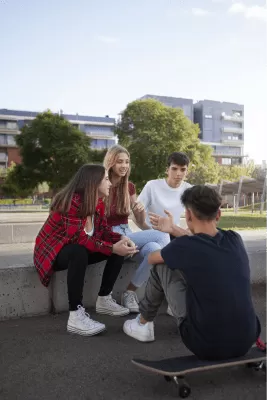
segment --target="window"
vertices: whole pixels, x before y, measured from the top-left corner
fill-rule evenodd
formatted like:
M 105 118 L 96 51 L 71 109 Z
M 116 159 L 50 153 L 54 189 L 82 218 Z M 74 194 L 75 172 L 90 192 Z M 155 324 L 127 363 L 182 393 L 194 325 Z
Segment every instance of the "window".
M 231 158 L 222 158 L 222 165 L 231 165 Z
M 206 114 L 205 117 L 207 119 L 212 119 L 212 115 L 210 115 Z
M 0 152 L 0 162 L 4 162 L 7 161 L 7 156 L 6 152 Z
M 6 145 L 7 144 L 7 140 L 6 135 L 0 134 L 0 145 Z
M 15 138 L 15 136 L 13 135 L 7 135 L 7 144 L 10 145 L 16 145 Z
M 232 161 L 232 165 L 237 165 L 241 164 L 241 158 L 233 158 Z
M 240 110 L 233 110 L 232 112 L 233 116 L 240 117 L 242 117 L 242 111 Z
M 235 135 L 233 135 L 233 140 L 239 140 L 239 137 Z
M 13 130 L 17 130 L 18 128 L 18 126 L 16 122 L 7 122 L 6 127 L 8 129 Z
M 232 137 L 230 136 L 227 137 L 228 140 L 232 140 Z

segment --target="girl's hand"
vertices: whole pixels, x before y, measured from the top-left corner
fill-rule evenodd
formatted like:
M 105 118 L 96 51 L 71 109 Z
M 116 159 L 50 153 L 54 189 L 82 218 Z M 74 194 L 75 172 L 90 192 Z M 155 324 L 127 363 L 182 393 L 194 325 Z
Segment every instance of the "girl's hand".
M 139 213 L 143 212 L 145 208 L 144 209 L 144 205 L 141 202 L 135 201 L 132 208 L 132 211 L 135 212 L 135 211 Z

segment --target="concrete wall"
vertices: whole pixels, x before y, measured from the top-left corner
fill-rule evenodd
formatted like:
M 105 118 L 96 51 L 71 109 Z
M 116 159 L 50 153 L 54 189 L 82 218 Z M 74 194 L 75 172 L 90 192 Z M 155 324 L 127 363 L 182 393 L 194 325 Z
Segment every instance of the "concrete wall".
M 13 318 L 47 314 L 51 312 L 60 312 L 68 310 L 67 287 L 66 279 L 67 277 L 67 272 L 63 271 L 55 273 L 50 286 L 46 288 L 41 284 L 38 274 L 33 266 L 19 265 L 15 265 L 4 268 L 0 268 L 0 320 Z M 87 268 L 84 289 L 84 305 L 87 307 L 94 307 L 101 281 L 102 274 L 105 263 L 102 262 Z M 113 296 L 119 303 L 122 291 L 126 289 L 136 268 L 136 263 L 132 261 L 126 261 L 114 287 Z M 144 291 L 144 286 L 137 293 L 141 298 Z
M 14 265 L 8 267 L 0 268 L 0 320 L 12 318 L 46 314 L 52 311 L 59 312 L 68 311 L 67 288 L 66 279 L 67 275 L 66 271 L 63 271 L 55 273 L 51 284 L 47 290 L 40 282 L 36 271 L 33 266 L 19 265 Z M 84 288 L 84 303 L 87 308 L 94 307 L 100 285 L 104 263 L 97 264 L 93 265 L 87 269 Z M 251 270 L 251 280 L 252 284 L 266 283 L 266 251 L 254 251 L 248 253 L 249 255 Z M 121 294 L 129 283 L 137 265 L 132 261 L 126 261 L 116 282 L 113 293 L 115 299 L 120 302 L 120 298 Z M 139 299 L 141 299 L 145 289 L 145 285 L 137 292 Z
M 41 228 L 44 222 L 38 222 L 36 223 L 4 223 L 0 224 L 0 244 L 23 243 L 30 243 L 35 241 L 36 236 Z

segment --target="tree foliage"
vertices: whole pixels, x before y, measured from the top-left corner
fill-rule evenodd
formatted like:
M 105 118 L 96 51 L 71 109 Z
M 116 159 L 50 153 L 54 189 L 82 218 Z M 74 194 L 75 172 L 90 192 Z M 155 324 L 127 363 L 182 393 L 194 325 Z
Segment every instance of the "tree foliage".
M 30 183 L 26 174 L 24 175 L 25 172 L 21 166 L 14 164 L 16 163 L 11 163 L 11 166 L 7 168 L 7 170 L 4 176 L 4 180 L 1 186 L 1 190 L 5 196 L 10 197 L 26 197 L 30 195 L 32 191 L 32 187 Z
M 52 190 L 56 190 L 65 185 L 76 172 L 79 167 L 85 163 L 90 162 L 91 157 L 90 138 L 86 137 L 82 132 L 61 116 L 48 111 L 38 115 L 31 123 L 24 126 L 21 131 L 21 134 L 16 137 L 16 141 L 19 147 L 22 158 L 22 164 L 16 166 L 9 180 L 9 183 L 15 183 L 22 189 L 27 189 L 32 190 L 45 181 Z
M 220 182 L 223 180 L 234 182 L 239 181 L 242 176 L 245 177 L 253 177 L 255 169 L 254 161 L 250 161 L 250 162 L 244 165 L 239 165 L 223 166 L 219 166 L 219 172 L 218 181 Z
M 181 109 L 175 109 L 164 105 L 156 100 L 149 99 L 147 100 L 138 100 L 130 103 L 121 115 L 121 119 L 116 126 L 115 133 L 118 135 L 119 143 L 127 148 L 131 154 L 132 170 L 132 179 L 140 190 L 148 180 L 163 177 L 166 169 L 166 162 L 168 155 L 175 151 L 182 151 L 187 153 L 192 163 L 189 175 L 190 180 L 194 183 L 214 182 L 217 178 L 216 167 L 210 147 L 202 145 L 199 140 L 199 128 L 186 117 Z

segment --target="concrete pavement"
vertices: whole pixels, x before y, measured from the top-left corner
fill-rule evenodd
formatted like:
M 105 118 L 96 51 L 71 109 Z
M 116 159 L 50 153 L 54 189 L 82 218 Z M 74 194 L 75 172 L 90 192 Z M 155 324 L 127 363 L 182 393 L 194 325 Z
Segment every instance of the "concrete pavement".
M 137 369 L 130 361 L 131 357 L 157 359 L 189 354 L 182 343 L 173 319 L 165 315 L 165 305 L 156 321 L 155 333 L 156 341 L 149 344 L 140 343 L 126 336 L 122 331 L 122 325 L 125 318 L 116 318 L 105 316 L 99 316 L 95 318 L 107 324 L 108 331 L 96 337 L 88 338 L 66 334 L 67 313 L 54 316 L 37 317 L 0 322 L 0 400 L 147 400 L 170 400 L 179 398 L 176 386 L 165 382 L 163 378 Z M 192 374 L 188 378 L 192 391 L 190 399 L 195 400 L 264 400 L 266 396 L 265 376 L 244 367 L 235 367 Z M 266 332 L 266 301 L 265 286 L 253 286 L 253 297 L 255 306 L 263 326 L 263 339 Z M 94 311 L 91 316 L 95 317 Z

